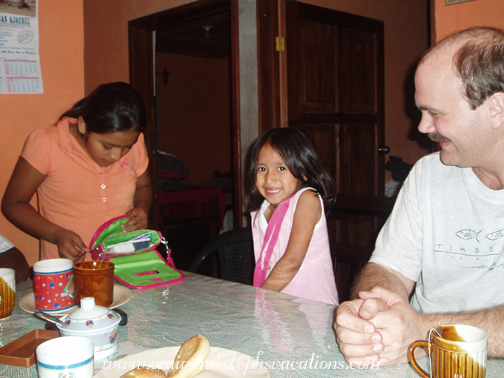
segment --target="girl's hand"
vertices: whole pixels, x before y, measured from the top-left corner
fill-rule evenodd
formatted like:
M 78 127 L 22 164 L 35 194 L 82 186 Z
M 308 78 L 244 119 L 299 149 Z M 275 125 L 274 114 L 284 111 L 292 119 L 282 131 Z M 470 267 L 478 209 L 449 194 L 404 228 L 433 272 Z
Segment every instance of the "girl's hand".
M 124 231 L 133 231 L 147 228 L 148 224 L 148 218 L 146 213 L 143 208 L 133 208 L 126 213 L 126 215 L 129 219 L 129 221 L 125 223 L 122 227 Z
M 58 247 L 59 257 L 71 259 L 74 263 L 80 261 L 84 259 L 86 255 L 90 250 L 83 242 L 79 235 L 72 231 L 63 229 L 56 235 L 56 243 Z

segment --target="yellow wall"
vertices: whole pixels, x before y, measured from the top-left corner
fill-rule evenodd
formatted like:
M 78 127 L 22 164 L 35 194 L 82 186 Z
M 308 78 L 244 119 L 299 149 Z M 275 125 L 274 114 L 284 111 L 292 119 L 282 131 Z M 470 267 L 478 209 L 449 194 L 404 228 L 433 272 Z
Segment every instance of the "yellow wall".
M 435 0 L 435 32 L 436 40 L 440 40 L 445 36 L 453 32 L 475 26 L 488 26 L 504 28 L 504 2 L 496 0 L 478 0 L 445 6 L 445 0 Z
M 1 159 L 0 164 L 0 196 L 3 196 L 4 191 L 25 140 L 30 131 L 40 127 L 53 124 L 61 113 L 84 95 L 84 67 L 83 50 L 84 46 L 83 29 L 83 0 L 51 0 L 37 2 L 39 9 L 39 50 L 41 58 L 41 68 L 44 90 L 44 94 L 20 95 L 0 94 L 1 119 L 0 124 L 1 135 L 0 142 Z M 37 239 L 28 236 L 16 228 L 0 214 L 0 232 L 25 253 L 31 266 L 37 260 L 39 247 Z
M 131 20 L 189 3 L 195 0 L 106 0 L 86 0 L 84 4 L 85 36 L 85 57 L 86 65 L 85 69 L 86 91 L 90 92 L 99 85 L 106 82 L 119 81 L 129 82 L 128 28 L 127 22 Z
M 427 1 L 413 0 L 300 0 L 307 3 L 383 20 L 385 24 L 385 109 L 386 144 L 392 149 L 390 154 L 402 157 L 404 161 L 412 164 L 427 153 L 430 146 L 429 140 L 416 130 L 419 114 L 414 107 L 412 84 L 414 60 L 428 47 L 427 28 Z M 191 2 L 190 0 L 174 0 L 156 1 L 152 0 L 136 1 L 112 0 L 105 2 L 98 0 L 86 0 L 85 7 L 86 31 L 86 90 L 91 90 L 102 82 L 129 79 L 128 58 L 127 21 Z M 87 64 L 92 60 L 99 61 L 99 64 Z M 386 181 L 391 178 L 387 171 Z
M 113 81 L 129 81 L 128 40 L 127 21 L 192 2 L 194 0 L 71 0 L 39 1 L 40 49 L 45 94 L 41 95 L 0 95 L 0 104 L 2 111 L 1 127 L 3 132 L 1 143 L 3 158 L 0 167 L 0 195 L 2 195 L 26 136 L 33 129 L 52 124 L 60 114 L 76 101 L 102 83 Z M 386 142 L 391 148 L 391 154 L 399 156 L 409 163 L 413 163 L 427 152 L 415 138 L 419 137 L 416 131 L 416 113 L 411 113 L 412 94 L 405 95 L 407 78 L 411 77 L 414 58 L 422 53 L 427 46 L 427 16 L 426 1 L 414 0 L 302 0 L 307 3 L 383 20 L 385 24 L 385 40 Z M 38 242 L 17 229 L 0 215 L 0 232 L 18 246 L 27 256 L 31 265 L 38 257 Z M 495 0 L 477 0 L 478 7 L 483 3 L 489 4 Z
M 229 62 L 229 58 L 214 59 L 182 55 L 157 53 L 156 58 L 156 72 L 160 72 L 166 69 L 169 73 L 168 85 L 163 85 L 161 80 L 158 76 L 158 120 L 159 124 L 158 137 L 159 149 L 174 155 L 181 159 L 187 166 L 190 171 L 187 181 L 193 186 L 197 186 L 213 180 L 213 171 L 218 170 L 222 173 L 231 172 L 231 124 Z

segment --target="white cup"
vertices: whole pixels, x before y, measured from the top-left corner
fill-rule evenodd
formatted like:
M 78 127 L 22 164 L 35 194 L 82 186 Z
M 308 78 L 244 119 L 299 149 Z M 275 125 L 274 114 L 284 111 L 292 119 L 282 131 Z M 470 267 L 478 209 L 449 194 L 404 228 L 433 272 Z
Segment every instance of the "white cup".
M 0 268 L 0 320 L 7 319 L 10 317 L 14 308 L 16 299 L 16 289 L 15 274 L 15 270 L 10 268 Z
M 94 344 L 90 339 L 85 337 L 70 336 L 68 337 L 60 337 L 46 341 L 38 346 L 36 350 L 37 366 L 38 374 L 39 378 L 59 378 L 63 377 L 84 378 L 92 378 L 94 374 Z
M 59 259 L 40 260 L 33 265 L 33 271 L 34 277 L 33 282 L 35 298 L 35 306 L 38 311 L 47 312 L 61 312 L 74 307 L 73 263 L 70 259 L 57 258 Z

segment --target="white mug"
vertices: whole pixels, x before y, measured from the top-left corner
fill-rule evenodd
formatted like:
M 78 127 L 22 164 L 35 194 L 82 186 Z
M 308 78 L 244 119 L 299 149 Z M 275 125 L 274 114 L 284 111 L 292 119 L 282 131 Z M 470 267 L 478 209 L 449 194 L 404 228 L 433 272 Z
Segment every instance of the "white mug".
M 64 377 L 81 378 L 92 378 L 94 374 L 94 345 L 91 339 L 84 337 L 70 336 L 68 337 L 60 337 L 46 341 L 38 346 L 36 350 L 37 368 L 39 378 L 60 378 Z

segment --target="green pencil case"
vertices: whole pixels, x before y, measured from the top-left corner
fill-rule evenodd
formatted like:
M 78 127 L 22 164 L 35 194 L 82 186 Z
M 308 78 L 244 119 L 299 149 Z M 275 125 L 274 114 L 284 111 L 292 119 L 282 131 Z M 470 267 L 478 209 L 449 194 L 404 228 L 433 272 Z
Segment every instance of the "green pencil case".
M 176 269 L 166 241 L 159 231 L 145 229 L 125 233 L 121 226 L 129 220 L 125 215 L 110 220 L 98 228 L 90 243 L 91 255 L 94 260 L 103 260 L 113 262 L 115 266 L 114 270 L 115 278 L 120 282 L 129 287 L 139 289 L 151 288 L 179 282 L 185 278 L 184 274 Z M 166 261 L 156 249 L 162 242 L 166 246 L 167 256 Z

